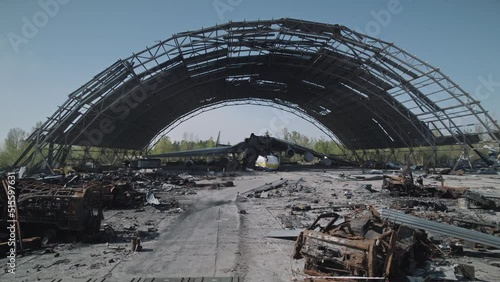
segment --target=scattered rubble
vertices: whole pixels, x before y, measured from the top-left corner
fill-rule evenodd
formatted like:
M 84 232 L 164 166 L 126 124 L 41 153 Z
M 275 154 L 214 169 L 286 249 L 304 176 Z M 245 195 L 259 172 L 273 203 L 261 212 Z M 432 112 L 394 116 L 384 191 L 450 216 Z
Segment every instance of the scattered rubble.
M 384 175 L 384 179 L 383 183 L 382 188 L 388 190 L 391 196 L 395 196 L 397 197 L 402 196 L 425 197 L 451 198 L 456 199 L 460 197 L 468 188 L 464 187 L 454 187 L 444 186 L 443 183 L 440 185 L 423 185 L 423 181 L 420 177 L 417 182 L 416 184 L 411 174 L 409 175 Z
M 453 281 L 469 280 L 496 281 L 483 277 L 499 277 L 484 271 L 487 266 L 498 270 L 499 261 L 494 251 L 500 249 L 498 209 L 500 199 L 497 186 L 485 187 L 473 179 L 462 182 L 462 176 L 439 176 L 437 180 L 421 175 L 374 174 L 377 178 L 342 179 L 328 172 L 268 174 L 274 176 L 255 184 L 254 179 L 268 176 L 262 172 L 249 172 L 241 177 L 209 174 L 205 175 L 169 174 L 158 171 L 146 174 L 129 171 L 111 171 L 98 174 L 83 174 L 64 183 L 48 183 L 33 179 L 18 180 L 20 197 L 19 212 L 25 238 L 22 242 L 27 256 L 51 256 L 50 260 L 35 259 L 29 271 L 41 273 L 46 269 L 107 271 L 117 265 L 134 260 L 131 256 L 155 254 L 162 245 L 154 242 L 173 226 L 164 223 L 174 219 L 182 220 L 195 210 L 205 212 L 206 206 L 197 206 L 196 201 L 214 193 L 232 191 L 234 202 L 213 198 L 209 202 L 217 206 L 232 203 L 241 227 L 256 226 L 257 232 L 239 238 L 243 247 L 236 256 L 245 258 L 248 248 L 268 248 L 270 238 L 294 240 L 295 246 L 288 241 L 280 246 L 296 259 L 299 269 L 303 264 L 304 281 L 357 281 L 368 278 L 395 281 L 438 281 L 443 278 Z M 87 249 L 96 246 L 88 255 L 90 259 L 79 260 L 69 254 L 70 249 Z M 65 229 L 57 219 L 72 214 L 66 212 L 74 206 L 76 220 Z M 33 214 L 44 215 L 38 220 L 40 228 L 33 229 Z M 243 260 L 234 271 L 243 277 Z M 245 180 L 249 189 L 238 189 Z M 99 215 L 98 224 L 89 219 Z M 268 239 L 262 244 L 262 234 Z M 189 199 L 197 199 L 188 206 Z M 491 258 L 481 260 L 485 254 Z M 229 217 L 225 211 L 224 222 Z
M 477 204 L 480 208 L 485 209 L 495 209 L 498 207 L 497 206 L 494 200 L 486 198 L 486 197 L 477 192 L 475 192 L 467 190 L 462 195 L 462 197 L 467 199 Z
M 196 194 L 195 189 L 217 189 L 227 187 L 234 187 L 233 181 L 215 182 L 206 177 L 202 179 L 185 173 L 176 175 L 166 174 L 156 171 L 150 174 L 143 174 L 128 170 L 119 170 L 100 173 L 76 174 L 66 177 L 61 176 L 53 177 L 35 177 L 19 179 L 16 184 L 19 221 L 23 238 L 31 236 L 39 236 L 43 245 L 55 242 L 79 240 L 100 242 L 111 234 L 116 235 L 111 226 L 101 226 L 101 222 L 104 218 L 103 211 L 108 210 L 132 209 L 136 212 L 144 212 L 147 204 L 159 211 L 167 211 L 171 213 L 179 213 L 183 211 L 178 201 L 173 198 L 162 199 L 156 195 L 170 192 L 171 196 Z M 0 193 L 0 210 L 7 206 L 7 198 L 5 193 Z M 127 224 L 123 226 L 123 231 L 136 231 L 136 225 Z M 2 213 L 2 217 L 5 221 L 7 214 Z M 2 192 L 8 191 L 6 187 L 2 187 Z
M 360 181 L 361 185 L 351 184 L 340 185 L 347 174 L 343 174 L 344 178 L 319 179 L 312 183 L 301 180 L 299 190 L 289 187 L 293 180 L 281 179 L 279 184 L 284 183 L 277 188 L 271 183 L 253 190 L 246 197 L 264 204 L 263 200 L 270 197 L 283 202 L 288 214 L 279 213 L 274 215 L 284 229 L 267 233 L 266 238 L 295 240 L 296 244 L 293 256 L 297 259 L 304 258 L 304 273 L 308 275 L 304 281 L 336 281 L 335 277 L 344 281 L 357 281 L 363 277 L 386 279 L 393 281 L 437 281 L 443 277 L 456 281 L 474 279 L 476 269 L 459 263 L 442 265 L 453 257 L 462 258 L 466 248 L 481 248 L 481 246 L 500 248 L 498 244 L 500 232 L 497 221 L 474 220 L 457 204 L 465 199 L 470 205 L 480 211 L 495 210 L 497 206 L 498 193 L 486 193 L 467 187 L 444 185 L 445 179 L 439 174 L 438 184 L 424 184 L 426 176 L 398 175 L 381 175 L 382 180 L 347 177 L 352 181 Z M 336 192 L 331 194 L 330 201 L 325 201 L 324 196 L 308 197 L 310 191 L 318 191 L 318 185 L 332 187 Z M 388 210 L 389 207 L 412 219 L 405 222 L 400 222 L 391 217 L 397 212 Z M 370 204 L 383 203 L 382 215 L 365 204 L 367 199 Z M 310 216 L 315 213 L 320 214 L 312 224 Z M 377 182 L 382 184 L 382 190 L 373 189 Z M 415 223 L 425 221 L 424 225 Z M 462 213 L 462 217 L 455 216 Z

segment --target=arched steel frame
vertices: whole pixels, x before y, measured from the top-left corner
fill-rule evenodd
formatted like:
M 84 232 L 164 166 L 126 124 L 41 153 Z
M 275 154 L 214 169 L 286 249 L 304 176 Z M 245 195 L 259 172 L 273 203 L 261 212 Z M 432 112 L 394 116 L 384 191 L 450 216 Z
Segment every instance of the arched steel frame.
M 500 143 L 500 127 L 478 101 L 436 68 L 393 44 L 352 30 L 347 27 L 292 19 L 232 22 L 198 30 L 179 33 L 125 59 L 116 62 L 69 95 L 68 99 L 42 126 L 39 130 L 28 138 L 30 145 L 14 165 L 30 163 L 37 152 L 42 154 L 42 161 L 49 166 L 64 159 L 67 148 L 75 145 L 144 150 L 158 134 L 190 112 L 215 104 L 223 105 L 224 101 L 251 99 L 269 99 L 287 105 L 298 105 L 305 115 L 334 133 L 338 141 L 350 150 L 355 150 L 428 146 L 435 148 L 440 145 L 463 142 L 466 137 L 475 142 L 480 140 L 479 135 L 488 135 L 490 139 Z M 481 125 L 485 131 L 475 135 L 466 135 L 467 130 L 476 125 Z

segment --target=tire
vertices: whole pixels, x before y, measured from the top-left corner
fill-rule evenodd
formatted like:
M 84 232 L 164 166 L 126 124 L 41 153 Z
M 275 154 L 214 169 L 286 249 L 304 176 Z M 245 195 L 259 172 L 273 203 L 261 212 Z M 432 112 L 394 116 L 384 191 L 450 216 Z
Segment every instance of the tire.
M 239 164 L 238 160 L 234 159 L 230 160 L 226 165 L 226 171 L 230 172 L 235 171 L 238 169 L 240 164 Z

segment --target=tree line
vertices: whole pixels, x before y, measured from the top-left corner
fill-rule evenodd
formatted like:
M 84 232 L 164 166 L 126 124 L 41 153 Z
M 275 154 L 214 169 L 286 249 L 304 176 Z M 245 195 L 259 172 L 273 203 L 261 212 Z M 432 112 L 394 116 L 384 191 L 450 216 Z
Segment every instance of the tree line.
M 211 148 L 216 147 L 216 141 L 211 137 L 207 140 L 189 140 L 173 141 L 167 136 L 163 136 L 154 146 L 151 151 L 151 154 L 156 154 L 183 151 L 201 149 Z

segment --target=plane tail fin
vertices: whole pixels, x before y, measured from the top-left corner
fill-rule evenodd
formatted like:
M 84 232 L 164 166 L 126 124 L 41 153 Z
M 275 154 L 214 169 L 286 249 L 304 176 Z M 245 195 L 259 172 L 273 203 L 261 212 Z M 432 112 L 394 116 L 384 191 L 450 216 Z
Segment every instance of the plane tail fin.
M 219 130 L 216 141 L 215 146 L 215 147 L 219 147 L 220 145 L 220 137 L 221 131 Z

